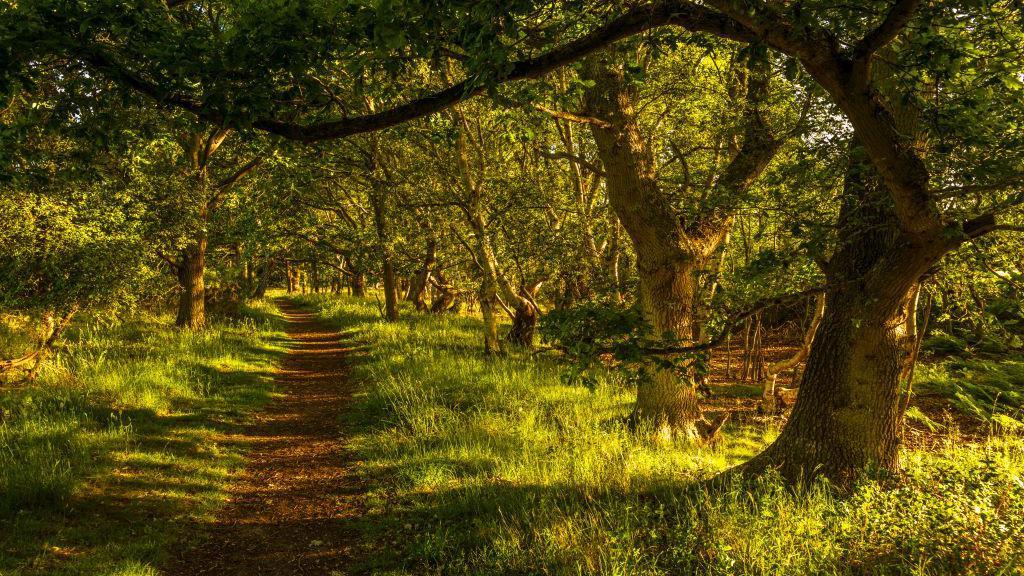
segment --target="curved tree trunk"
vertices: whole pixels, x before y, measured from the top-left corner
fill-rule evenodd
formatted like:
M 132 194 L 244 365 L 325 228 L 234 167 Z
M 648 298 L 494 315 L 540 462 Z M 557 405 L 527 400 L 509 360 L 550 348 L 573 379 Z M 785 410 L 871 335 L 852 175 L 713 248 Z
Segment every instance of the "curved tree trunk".
M 670 199 L 659 187 L 654 153 L 637 120 L 637 89 L 627 80 L 622 64 L 608 61 L 608 55 L 598 55 L 585 60 L 582 74 L 594 83 L 583 94 L 588 114 L 606 122 L 607 126 L 590 125 L 605 172 L 608 195 L 613 210 L 633 243 L 643 311 L 657 338 L 686 345 L 701 331 L 695 328 L 695 308 L 698 295 L 697 275 L 724 241 L 731 226 L 732 213 L 728 203 L 736 201 L 736 196 L 749 188 L 779 150 L 781 142 L 773 138 L 759 111 L 767 98 L 767 79 L 771 73 L 763 58 L 750 58 L 749 70 L 737 71 L 737 84 L 745 88 L 743 141 L 719 175 L 710 193 L 724 203 L 721 207 L 681 218 Z M 639 386 L 634 418 L 652 421 L 659 429 L 690 437 L 696 436 L 696 423 L 700 416 L 693 363 L 683 363 L 681 376 L 655 362 L 648 366 L 649 377 Z
M 893 471 L 899 468 L 899 378 L 909 351 L 904 322 L 911 291 L 907 288 L 902 299 L 882 306 L 866 306 L 864 300 L 868 294 L 839 289 L 830 290 L 826 296 L 826 311 L 816 337 L 802 378 L 793 412 L 778 439 L 764 452 L 749 463 L 744 469 L 752 471 L 775 468 L 790 481 L 809 479 L 816 474 L 823 474 L 841 486 L 850 486 L 860 472 L 870 468 Z
M 824 315 L 812 345 L 793 411 L 779 437 L 764 452 L 739 469 L 756 473 L 772 467 L 793 483 L 822 474 L 841 487 L 849 487 L 864 470 L 898 471 L 901 436 L 899 408 L 900 376 L 911 352 L 913 335 L 908 333 L 907 314 L 914 313 L 911 303 L 920 277 L 942 256 L 948 246 L 941 238 L 917 240 L 900 231 L 891 203 L 861 148 L 853 147 L 838 224 L 841 244 L 825 267 L 827 285 Z
M 539 318 L 539 310 L 534 303 L 535 295 L 541 284 L 537 282 L 531 285 L 522 287 L 520 296 L 516 301 L 511 328 L 506 338 L 511 344 L 527 347 L 532 347 L 535 339 L 536 330 Z
M 762 396 L 760 411 L 771 414 L 779 410 L 776 386 L 777 376 L 787 370 L 793 369 L 807 358 L 824 314 L 825 306 L 825 294 L 821 293 L 816 296 L 814 311 L 811 321 L 804 335 L 803 343 L 796 353 L 790 357 L 769 365 L 765 368 L 765 379 Z
M 437 240 L 433 238 L 427 240 L 426 251 L 423 262 L 421 266 L 411 280 L 407 300 L 413 303 L 417 311 L 425 311 L 429 309 L 425 299 L 426 290 L 437 262 L 436 253 Z
M 18 370 L 27 367 L 26 376 L 28 380 L 34 380 L 44 360 L 79 309 L 78 305 L 74 305 L 63 314 L 58 316 L 54 313 L 46 313 L 43 323 L 45 328 L 37 346 L 34 350 L 14 359 L 0 359 L 0 375 L 10 371 Z

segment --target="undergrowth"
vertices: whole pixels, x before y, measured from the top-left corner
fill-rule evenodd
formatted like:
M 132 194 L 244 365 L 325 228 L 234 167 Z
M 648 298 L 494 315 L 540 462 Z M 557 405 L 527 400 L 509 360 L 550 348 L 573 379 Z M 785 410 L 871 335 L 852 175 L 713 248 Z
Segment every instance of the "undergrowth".
M 698 482 L 751 456 L 775 436 L 776 430 L 745 426 L 726 428 L 724 443 L 713 449 L 654 442 L 651 434 L 629 432 L 622 422 L 629 411 L 632 392 L 599 373 L 589 387 L 568 385 L 556 361 L 517 350 L 493 359 L 483 356 L 479 322 L 471 317 L 420 315 L 407 310 L 398 323 L 383 323 L 373 301 L 311 294 L 300 298 L 337 324 L 358 345 L 353 353 L 354 375 L 365 383 L 358 409 L 362 432 L 354 440 L 370 490 L 366 500 L 367 513 L 360 521 L 365 534 L 389 553 L 376 555 L 363 569 L 378 574 L 553 574 L 658 575 L 681 574 L 1024 574 L 1024 441 L 1007 433 L 970 444 L 953 433 L 929 451 L 907 449 L 903 456 L 908 474 L 899 481 L 865 481 L 851 496 L 839 498 L 823 483 L 795 493 L 768 477 L 754 487 L 733 486 L 710 492 Z
M 280 331 L 272 305 L 258 301 L 244 306 L 238 319 L 218 320 L 204 332 L 178 331 L 167 316 L 141 316 L 117 325 L 84 318 L 72 326 L 61 349 L 45 364 L 38 380 L 30 385 L 0 385 L 0 575 L 107 575 L 130 576 L 154 574 L 181 527 L 205 517 L 222 501 L 230 473 L 241 464 L 242 447 L 232 443 L 228 435 L 251 411 L 271 397 L 271 368 L 280 349 L 274 341 Z

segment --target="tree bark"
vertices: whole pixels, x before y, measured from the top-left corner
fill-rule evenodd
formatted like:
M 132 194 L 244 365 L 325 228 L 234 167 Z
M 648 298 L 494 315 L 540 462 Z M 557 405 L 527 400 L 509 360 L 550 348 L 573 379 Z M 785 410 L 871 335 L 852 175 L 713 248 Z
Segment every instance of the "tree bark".
M 898 471 L 901 436 L 899 413 L 899 378 L 911 350 L 913 336 L 907 333 L 907 316 L 918 279 L 948 250 L 941 238 L 923 243 L 900 230 L 894 207 L 862 148 L 855 146 L 851 151 L 838 227 L 841 243 L 826 266 L 825 312 L 810 352 L 793 411 L 779 437 L 764 452 L 739 469 L 755 473 L 774 467 L 790 482 L 806 481 L 821 473 L 841 487 L 850 487 L 865 470 Z
M 525 285 L 520 289 L 519 304 L 514 309 L 511 329 L 506 337 L 509 342 L 518 346 L 533 347 L 539 316 L 538 308 L 534 303 L 536 294 L 542 282 L 537 282 L 530 285 Z M 525 301 L 527 305 L 521 305 Z
M 789 369 L 793 369 L 807 358 L 824 314 L 825 304 L 825 296 L 823 292 L 816 296 L 813 316 L 805 333 L 803 343 L 795 354 L 785 359 L 767 366 L 765 370 L 765 379 L 762 396 L 762 402 L 759 410 L 771 414 L 777 412 L 776 383 L 778 375 Z
M 491 240 L 485 215 L 485 185 L 483 176 L 484 166 L 480 165 L 473 171 L 469 158 L 470 132 L 466 118 L 459 109 L 454 108 L 452 115 L 459 128 L 455 151 L 456 161 L 461 182 L 466 198 L 464 213 L 475 240 L 473 247 L 465 243 L 482 275 L 481 301 L 482 311 L 492 314 L 500 296 L 513 311 L 514 331 L 508 337 L 509 342 L 528 347 L 532 346 L 539 313 L 532 299 L 517 293 L 501 269 Z M 492 330 L 496 332 L 496 319 L 491 318 L 485 328 L 485 350 L 491 354 L 501 349 L 496 339 L 492 340 Z M 485 156 L 482 142 L 475 142 L 478 158 L 482 160 Z
M 770 70 L 763 55 L 749 59 L 748 69 L 737 71 L 737 85 L 745 89 L 743 139 L 709 191 L 721 201 L 722 206 L 682 219 L 659 186 L 654 153 L 637 120 L 637 90 L 626 78 L 623 65 L 610 62 L 611 52 L 586 59 L 582 75 L 593 83 L 583 94 L 587 114 L 605 121 L 605 126 L 590 125 L 605 172 L 607 190 L 612 208 L 634 245 L 643 312 L 656 338 L 686 345 L 701 331 L 695 326 L 700 271 L 725 240 L 731 226 L 733 205 L 738 201 L 737 196 L 749 188 L 779 150 L 782 142 L 774 138 L 763 120 L 760 108 L 767 99 Z M 652 363 L 647 378 L 638 387 L 634 419 L 652 420 L 657 428 L 690 437 L 696 436 L 696 423 L 700 416 L 696 387 L 695 363 L 683 360 L 681 374 Z
M 437 240 L 432 237 L 427 240 L 425 255 L 421 266 L 413 277 L 409 289 L 407 300 L 413 303 L 417 311 L 426 311 L 428 308 L 425 298 L 426 290 L 430 282 L 431 276 L 437 261 L 436 254 Z
M 205 287 L 204 283 L 205 257 L 207 242 L 206 236 L 202 234 L 192 245 L 182 251 L 178 264 L 177 276 L 180 288 L 179 301 L 176 323 L 178 327 L 196 330 L 203 328 L 206 322 L 205 313 Z
M 257 283 L 251 297 L 259 299 L 265 297 L 270 277 L 273 267 L 273 261 L 268 261 L 258 268 Z
M 373 206 L 374 221 L 377 233 L 379 248 L 381 254 L 384 290 L 385 294 L 385 319 L 392 322 L 399 320 L 398 308 L 398 296 L 392 249 L 385 206 L 387 191 L 379 188 L 371 192 L 371 202 Z
M 497 292 L 496 287 L 491 279 L 486 277 L 482 280 L 479 296 L 480 307 L 484 326 L 484 347 L 485 353 L 489 355 L 496 354 L 501 352 L 501 346 L 498 336 L 496 306 L 497 308 Z

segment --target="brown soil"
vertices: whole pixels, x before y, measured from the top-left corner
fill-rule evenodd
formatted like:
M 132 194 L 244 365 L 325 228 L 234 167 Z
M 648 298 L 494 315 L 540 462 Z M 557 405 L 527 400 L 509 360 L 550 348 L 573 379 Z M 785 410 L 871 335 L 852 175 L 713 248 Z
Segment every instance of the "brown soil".
M 284 299 L 277 301 L 286 318 L 290 349 L 274 379 L 280 395 L 246 428 L 242 440 L 250 446 L 246 469 L 230 490 L 229 501 L 213 523 L 205 526 L 203 540 L 197 549 L 178 549 L 166 573 L 173 575 L 319 575 L 332 576 L 350 573 L 344 568 L 354 560 L 357 535 L 352 525 L 360 514 L 359 502 L 363 488 L 358 478 L 356 462 L 346 446 L 342 417 L 349 405 L 353 390 L 346 373 L 346 350 L 337 334 L 314 316 Z

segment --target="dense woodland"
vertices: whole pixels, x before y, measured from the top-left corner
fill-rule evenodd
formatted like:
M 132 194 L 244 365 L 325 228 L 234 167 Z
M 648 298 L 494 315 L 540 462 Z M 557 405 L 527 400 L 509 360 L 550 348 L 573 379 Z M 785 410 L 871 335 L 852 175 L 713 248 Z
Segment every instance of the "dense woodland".
M 249 448 L 229 438 L 291 392 L 272 371 L 286 365 L 296 305 L 336 329 L 350 395 L 335 415 L 360 487 L 346 516 L 344 571 L 271 567 L 271 574 L 1021 574 L 1024 568 L 1024 10 L 1018 0 L 861 0 L 844 4 L 814 0 L 358 2 L 175 0 L 5 0 L 0 12 L 0 574 L 183 574 L 181 542 L 197 541 L 228 500 Z M 326 536 L 296 543 L 306 554 L 338 543 Z

